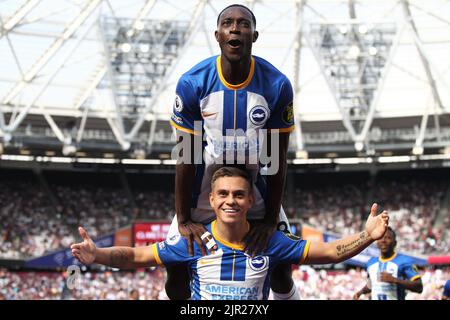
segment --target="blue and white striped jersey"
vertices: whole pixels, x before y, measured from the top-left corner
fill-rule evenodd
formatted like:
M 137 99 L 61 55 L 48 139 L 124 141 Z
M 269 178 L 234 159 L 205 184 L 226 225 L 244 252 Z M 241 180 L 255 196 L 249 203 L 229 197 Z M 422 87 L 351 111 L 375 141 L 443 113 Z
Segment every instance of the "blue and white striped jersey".
M 183 263 L 188 263 L 191 276 L 191 291 L 193 300 L 259 300 L 268 299 L 270 288 L 270 275 L 274 267 L 279 263 L 302 264 L 307 257 L 309 248 L 309 241 L 299 239 L 291 234 L 279 231 L 275 232 L 270 241 L 266 252 L 253 258 L 244 252 L 243 247 L 234 245 L 218 237 L 215 231 L 215 220 L 206 226 L 213 236 L 218 246 L 218 250 L 213 254 L 204 257 L 194 241 L 194 256 L 189 256 L 186 239 L 178 235 L 165 241 L 152 245 L 154 254 L 158 263 L 162 266 L 168 266 Z
M 444 286 L 443 296 L 448 297 L 446 298 L 450 298 L 450 280 L 447 280 Z
M 225 79 L 222 73 L 220 61 L 221 56 L 213 56 L 199 63 L 181 77 L 176 87 L 176 97 L 170 123 L 179 130 L 193 134 L 202 134 L 206 138 L 202 145 L 204 158 L 203 164 L 197 165 L 195 182 L 193 190 L 193 205 L 191 216 L 194 221 L 206 223 L 214 219 L 215 215 L 209 203 L 210 182 L 213 172 L 225 164 L 243 164 L 252 176 L 255 183 L 255 203 L 249 212 L 249 219 L 263 218 L 265 213 L 264 199 L 266 194 L 265 181 L 261 175 L 259 162 L 263 136 L 260 129 L 277 129 L 281 132 L 289 132 L 294 129 L 293 92 L 290 82 L 286 76 L 265 60 L 256 56 L 252 57 L 249 75 L 243 83 L 235 85 L 229 84 Z M 199 127 L 194 127 L 194 122 L 198 123 Z
M 413 281 L 421 277 L 415 265 L 413 265 L 409 257 L 396 253 L 393 256 L 387 259 L 372 257 L 367 263 L 367 269 L 369 276 L 371 291 L 371 296 L 372 300 L 404 300 L 406 295 L 405 289 L 398 285 L 379 281 L 378 277 L 381 272 L 387 272 L 396 278 Z

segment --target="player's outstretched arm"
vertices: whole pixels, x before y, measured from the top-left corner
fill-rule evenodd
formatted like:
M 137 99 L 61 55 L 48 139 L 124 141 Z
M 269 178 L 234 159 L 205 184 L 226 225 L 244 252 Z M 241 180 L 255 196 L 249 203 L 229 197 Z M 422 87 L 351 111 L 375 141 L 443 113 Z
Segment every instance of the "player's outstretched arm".
M 118 246 L 106 248 L 97 248 L 95 244 L 83 228 L 79 227 L 80 236 L 83 238 L 83 242 L 71 245 L 72 255 L 83 264 L 88 265 L 96 263 L 116 268 L 125 269 L 130 269 L 154 266 L 158 264 L 154 256 L 152 249 L 148 246 L 132 248 L 133 247 L 120 247 Z
M 423 290 L 423 286 L 422 281 L 419 276 L 419 278 L 412 280 L 406 280 L 400 279 L 395 277 L 391 274 L 387 272 L 381 272 L 380 275 L 380 281 L 384 282 L 391 283 L 398 285 L 406 289 L 417 293 L 421 293 Z
M 358 254 L 376 240 L 380 239 L 387 230 L 389 217 L 387 211 L 383 211 L 381 214 L 377 215 L 378 204 L 373 204 L 365 226 L 365 230 L 359 233 L 329 243 L 321 242 L 311 242 L 309 251 L 305 263 L 308 264 L 321 264 L 338 263 L 346 260 Z

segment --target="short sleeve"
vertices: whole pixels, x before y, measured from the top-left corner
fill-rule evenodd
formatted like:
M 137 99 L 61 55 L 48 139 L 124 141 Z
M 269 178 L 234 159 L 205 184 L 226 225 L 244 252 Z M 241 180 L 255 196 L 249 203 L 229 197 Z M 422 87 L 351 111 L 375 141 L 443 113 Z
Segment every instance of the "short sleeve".
M 294 235 L 289 232 L 285 232 L 277 231 L 272 238 L 270 244 L 270 249 L 277 262 L 284 263 L 298 264 L 302 264 L 306 261 L 309 249 L 310 241 L 308 240 L 304 240 Z
M 418 271 L 417 267 L 413 264 L 407 264 L 403 266 L 403 271 L 405 278 L 411 281 L 413 281 L 421 277 L 421 276 Z
M 184 132 L 195 134 L 194 129 L 194 121 L 202 121 L 199 104 L 199 100 L 197 96 L 193 86 L 187 77 L 183 75 L 178 82 L 176 89 L 176 95 L 175 100 L 173 105 L 173 109 L 170 122 L 173 127 Z
M 367 269 L 379 259 L 377 258 L 371 257 L 366 263 L 365 266 L 366 270 L 369 270 Z
M 278 97 L 275 107 L 270 116 L 270 118 L 266 125 L 266 129 L 278 129 L 282 132 L 291 132 L 294 128 L 294 120 L 293 97 L 293 91 L 292 86 L 289 80 L 285 78 L 281 85 L 279 90 Z
M 450 280 L 447 280 L 444 286 L 444 290 L 443 295 L 447 297 L 448 298 L 450 298 Z
M 167 266 L 179 264 L 189 262 L 194 258 L 189 255 L 188 251 L 187 242 L 183 237 L 179 236 L 178 241 L 168 240 L 161 242 L 153 244 L 152 247 L 153 252 L 158 265 L 167 267 Z

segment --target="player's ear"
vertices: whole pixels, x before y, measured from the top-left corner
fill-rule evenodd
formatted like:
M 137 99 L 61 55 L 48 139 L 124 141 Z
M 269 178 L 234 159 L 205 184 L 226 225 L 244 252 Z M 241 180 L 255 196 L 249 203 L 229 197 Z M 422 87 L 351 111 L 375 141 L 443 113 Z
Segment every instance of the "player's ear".
M 255 41 L 257 40 L 259 35 L 258 31 L 255 30 L 253 33 L 253 42 L 257 42 Z
M 219 39 L 218 32 L 216 29 L 215 34 L 215 38 L 218 43 L 219 41 Z
M 254 193 L 253 190 L 250 190 L 249 195 L 249 199 L 250 207 L 252 207 L 255 201 Z
M 209 193 L 209 199 L 210 205 L 213 209 L 214 208 L 213 203 L 213 193 L 211 193 L 213 192 Z

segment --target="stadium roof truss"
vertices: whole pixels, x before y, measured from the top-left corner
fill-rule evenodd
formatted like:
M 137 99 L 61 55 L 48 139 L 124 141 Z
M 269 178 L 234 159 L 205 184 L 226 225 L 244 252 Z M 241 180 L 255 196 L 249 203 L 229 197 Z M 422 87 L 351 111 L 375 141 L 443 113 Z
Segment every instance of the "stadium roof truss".
M 168 122 L 178 77 L 197 62 L 220 51 L 213 37 L 218 11 L 235 1 L 212 1 L 138 0 L 125 2 L 116 0 L 25 0 L 21 1 L 1 0 L 0 6 L 0 144 L 4 153 L 19 153 L 27 150 L 33 154 L 96 154 L 112 153 L 116 156 L 152 157 L 169 154 L 174 142 L 173 132 Z M 422 1 L 392 0 L 370 1 L 311 0 L 271 1 L 254 0 L 242 2 L 255 11 L 260 36 L 253 53 L 269 60 L 291 79 L 295 93 L 296 129 L 291 140 L 291 151 L 299 158 L 330 153 L 371 156 L 385 152 L 422 154 L 442 150 L 450 151 L 450 18 L 450 2 L 444 0 Z

